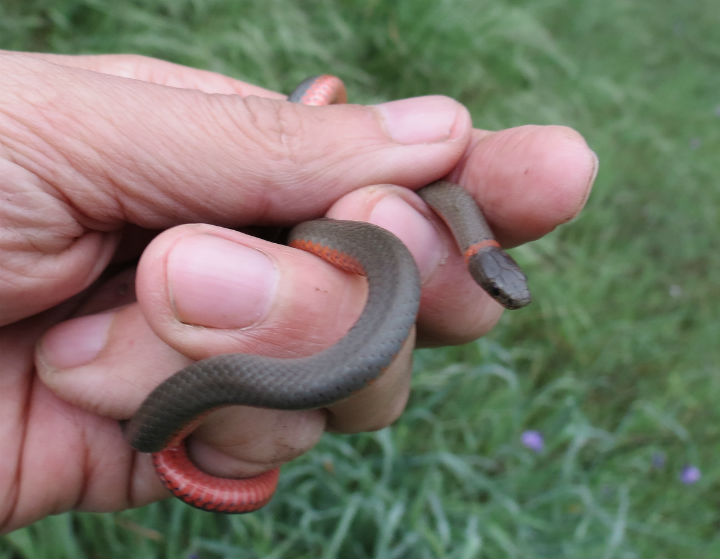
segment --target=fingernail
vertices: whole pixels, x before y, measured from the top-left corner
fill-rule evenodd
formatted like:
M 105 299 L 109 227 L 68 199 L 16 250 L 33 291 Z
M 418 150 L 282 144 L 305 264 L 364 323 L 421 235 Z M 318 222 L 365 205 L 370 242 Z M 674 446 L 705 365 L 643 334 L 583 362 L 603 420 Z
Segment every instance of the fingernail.
M 591 165 L 592 165 L 589 179 L 587 185 L 587 191 L 591 188 L 597 176 L 599 168 L 599 159 L 596 153 L 592 150 L 590 151 L 591 157 Z
M 463 107 L 450 98 L 442 96 L 425 96 L 388 102 L 374 106 L 380 114 L 386 131 L 395 142 L 403 144 L 433 143 L 445 141 L 453 137 L 454 129 L 460 113 L 464 111 Z
M 111 323 L 115 313 L 109 312 L 81 317 L 63 322 L 47 331 L 40 343 L 39 354 L 46 365 L 50 368 L 57 370 L 68 369 L 81 366 L 92 362 L 106 345 Z
M 400 238 L 408 248 L 416 261 L 422 280 L 429 276 L 439 263 L 443 249 L 436 231 L 426 217 L 399 196 L 390 195 L 381 199 L 372 210 L 369 217 L 369 221 L 390 231 Z
M 262 320 L 268 312 L 272 302 L 278 275 L 273 262 L 262 252 L 226 239 L 210 235 L 198 235 L 181 239 L 172 249 L 168 257 L 168 286 L 174 312 L 178 320 L 184 323 L 215 328 L 241 328 L 250 326 Z

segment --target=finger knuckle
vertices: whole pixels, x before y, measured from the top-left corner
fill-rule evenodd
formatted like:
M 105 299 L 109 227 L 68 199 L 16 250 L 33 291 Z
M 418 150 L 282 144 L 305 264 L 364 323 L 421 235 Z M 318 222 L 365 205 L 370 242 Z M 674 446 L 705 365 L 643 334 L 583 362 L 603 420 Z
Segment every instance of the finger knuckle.
M 245 98 L 244 106 L 244 125 L 243 132 L 250 141 L 250 145 L 255 146 L 263 159 L 271 161 L 281 169 L 288 167 L 294 172 L 302 168 L 304 151 L 303 147 L 305 131 L 303 120 L 298 112 L 297 106 L 284 102 L 252 96 Z

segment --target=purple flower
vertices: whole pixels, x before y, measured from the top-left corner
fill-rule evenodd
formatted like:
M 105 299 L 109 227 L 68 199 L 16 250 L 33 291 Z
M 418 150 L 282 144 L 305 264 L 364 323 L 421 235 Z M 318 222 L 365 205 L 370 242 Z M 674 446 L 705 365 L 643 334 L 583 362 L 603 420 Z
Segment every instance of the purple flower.
M 683 483 L 688 485 L 693 484 L 700 480 L 701 476 L 701 471 L 696 466 L 690 465 L 686 465 L 682 470 L 680 476 L 680 481 Z
M 522 433 L 521 440 L 523 445 L 527 448 L 537 453 L 542 452 L 544 447 L 544 442 L 542 434 L 538 431 L 534 430 L 527 430 Z

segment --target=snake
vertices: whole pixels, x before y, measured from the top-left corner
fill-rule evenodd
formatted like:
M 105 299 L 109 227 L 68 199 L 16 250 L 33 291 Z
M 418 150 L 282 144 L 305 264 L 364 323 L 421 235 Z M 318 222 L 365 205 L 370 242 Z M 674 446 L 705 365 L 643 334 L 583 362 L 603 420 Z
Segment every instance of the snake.
M 378 378 L 390 364 L 409 335 L 417 317 L 420 302 L 421 282 L 415 261 L 405 245 L 389 231 L 365 222 L 320 218 L 296 224 L 289 233 L 288 245 L 316 255 L 342 270 L 366 276 L 368 288 L 364 308 L 352 327 L 338 342 L 321 352 L 305 357 L 285 358 L 239 353 L 217 355 L 197 361 L 173 374 L 152 390 L 125 426 L 125 436 L 132 447 L 143 453 L 151 453 L 154 467 L 161 481 L 171 494 L 190 505 L 207 511 L 241 513 L 255 511 L 269 502 L 278 485 L 279 467 L 245 478 L 223 478 L 203 472 L 188 455 L 186 439 L 209 412 L 225 406 L 238 405 L 283 410 L 301 410 L 325 408 L 354 394 Z M 449 228 L 475 282 L 504 307 L 515 310 L 531 301 L 526 277 L 513 258 L 501 248 L 473 197 L 459 185 L 443 179 L 418 189 L 418 194 Z M 305 79 L 288 98 L 289 102 L 318 106 L 347 101 L 345 85 L 337 76 L 321 75 Z

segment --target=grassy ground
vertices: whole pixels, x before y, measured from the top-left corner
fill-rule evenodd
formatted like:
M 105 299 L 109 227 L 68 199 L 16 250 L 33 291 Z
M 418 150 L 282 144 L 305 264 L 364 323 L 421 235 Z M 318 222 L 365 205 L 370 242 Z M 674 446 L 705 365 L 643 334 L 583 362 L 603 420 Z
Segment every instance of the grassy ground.
M 262 512 L 241 517 L 211 516 L 170 501 L 112 515 L 70 514 L 50 518 L 0 539 L 0 557 L 223 557 L 339 557 L 360 556 L 389 557 L 708 557 L 720 555 L 720 469 L 716 456 L 720 434 L 718 325 L 720 284 L 718 156 L 720 145 L 720 43 L 711 39 L 720 26 L 720 12 L 711 0 L 688 2 L 570 2 L 566 0 L 426 0 L 322 2 L 183 0 L 108 2 L 101 0 L 5 0 L 0 6 L 0 47 L 58 52 L 138 52 L 224 72 L 286 91 L 305 75 L 330 70 L 346 79 L 353 99 L 364 102 L 434 92 L 451 94 L 470 106 L 478 127 L 499 128 L 531 122 L 568 124 L 580 130 L 601 157 L 598 185 L 581 219 L 514 253 L 530 274 L 536 301 L 529 309 L 506 315 L 499 327 L 484 340 L 458 348 L 418 352 L 413 397 L 406 414 L 394 427 L 369 436 L 325 437 L 318 449 L 285 468 L 277 498 Z M 545 434 L 545 449 L 539 454 L 521 446 L 520 435 L 530 428 Z M 684 484 L 679 476 L 686 465 L 699 467 L 701 479 Z

